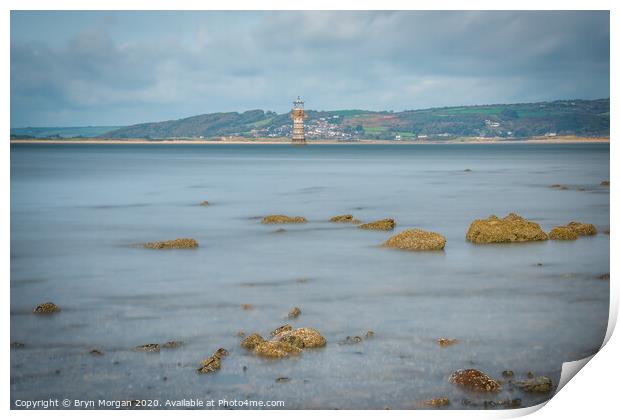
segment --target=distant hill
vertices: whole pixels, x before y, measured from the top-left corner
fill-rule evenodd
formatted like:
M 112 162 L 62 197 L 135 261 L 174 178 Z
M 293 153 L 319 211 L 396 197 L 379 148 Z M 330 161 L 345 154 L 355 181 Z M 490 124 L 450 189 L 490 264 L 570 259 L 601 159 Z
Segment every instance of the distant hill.
M 97 137 L 104 133 L 119 129 L 123 126 L 87 126 L 85 127 L 33 127 L 11 128 L 10 133 L 12 138 L 65 138 L 88 137 Z
M 446 139 L 457 137 L 481 137 L 524 138 L 538 136 L 572 135 L 590 137 L 610 136 L 610 104 L 608 98 L 596 100 L 561 100 L 549 102 L 450 107 L 401 111 L 403 112 L 352 110 L 318 111 L 306 110 L 306 136 L 310 139 L 413 139 L 417 138 Z M 289 113 L 279 114 L 258 109 L 244 112 L 225 112 L 199 115 L 176 120 L 138 124 L 124 127 L 72 127 L 11 129 L 11 135 L 29 135 L 37 137 L 66 137 L 137 138 L 157 139 L 174 138 L 193 138 L 216 139 L 228 136 L 252 138 L 265 137 L 290 137 L 292 126 Z

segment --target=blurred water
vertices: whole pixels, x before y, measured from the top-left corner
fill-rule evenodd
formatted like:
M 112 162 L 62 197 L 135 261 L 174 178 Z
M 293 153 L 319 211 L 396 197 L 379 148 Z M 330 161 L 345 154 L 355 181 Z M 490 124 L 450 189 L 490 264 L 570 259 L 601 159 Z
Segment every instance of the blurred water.
M 466 394 L 446 380 L 455 369 L 474 367 L 500 379 L 502 370 L 511 369 L 519 380 L 529 371 L 558 380 L 562 363 L 595 353 L 604 338 L 608 316 L 609 282 L 595 278 L 609 271 L 609 237 L 601 232 L 609 227 L 609 189 L 598 184 L 609 177 L 609 145 L 335 145 L 292 147 L 285 145 L 11 145 L 11 339 L 27 344 L 23 349 L 11 349 L 11 399 L 173 399 L 190 398 L 284 400 L 287 408 L 417 408 L 419 401 L 445 395 L 452 400 L 451 408 L 463 408 L 461 400 L 521 398 L 525 407 L 549 398 L 544 395 L 528 395 L 507 385 L 497 397 Z M 575 241 L 504 245 L 473 245 L 464 240 L 465 233 L 472 219 L 515 212 L 540 223 L 545 229 L 574 220 L 595 223 L 601 234 Z M 274 361 L 260 359 L 239 347 L 238 331 L 267 333 L 287 321 L 286 314 L 295 305 L 303 310 L 293 325 L 315 327 L 329 340 L 326 348 L 306 351 L 301 357 Z M 393 216 L 397 222 L 396 232 L 412 227 L 438 231 L 448 238 L 445 252 L 413 253 L 378 248 L 392 233 L 367 231 L 325 220 L 345 212 L 365 221 Z M 131 244 L 191 236 L 201 243 L 197 250 L 146 250 Z M 274 213 L 305 216 L 310 223 L 286 227 L 287 233 L 273 233 L 278 226 L 261 225 L 258 216 Z M 197 375 L 199 362 L 221 346 L 232 352 L 215 375 Z M 131 352 L 133 346 L 172 339 L 186 341 L 185 347 L 153 354 Z M 64 309 L 51 318 L 31 315 L 33 306 L 51 300 Z M 376 336 L 357 345 L 338 345 L 338 340 L 372 330 Z M 460 343 L 441 349 L 434 340 L 440 337 L 458 338 Z M 103 358 L 89 355 L 92 347 L 104 350 Z M 556 183 L 570 185 L 571 190 L 550 189 Z M 253 304 L 253 310 L 241 310 L 240 304 Z M 198 205 L 203 199 L 213 203 L 207 208 Z M 278 377 L 289 377 L 290 382 L 276 383 Z

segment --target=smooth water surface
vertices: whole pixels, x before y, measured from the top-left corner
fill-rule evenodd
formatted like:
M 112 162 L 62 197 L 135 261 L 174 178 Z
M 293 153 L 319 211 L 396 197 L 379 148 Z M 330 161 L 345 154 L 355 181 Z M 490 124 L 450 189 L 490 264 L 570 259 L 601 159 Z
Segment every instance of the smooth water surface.
M 298 147 L 275 145 L 86 145 L 11 145 L 11 340 L 25 343 L 25 348 L 11 349 L 11 399 L 175 399 L 284 400 L 286 408 L 418 408 L 421 400 L 448 395 L 452 408 L 466 408 L 461 401 L 521 399 L 524 406 L 539 403 L 550 395 L 528 395 L 507 384 L 497 396 L 472 395 L 450 384 L 446 378 L 457 368 L 478 368 L 499 379 L 503 370 L 511 369 L 520 380 L 530 371 L 558 381 L 562 363 L 591 355 L 599 349 L 606 331 L 609 302 L 609 281 L 596 278 L 609 270 L 609 189 L 598 185 L 609 178 L 609 145 L 330 145 Z M 575 220 L 596 224 L 600 234 L 575 241 L 475 246 L 464 239 L 471 220 L 516 212 L 546 229 Z M 285 360 L 263 360 L 239 347 L 238 331 L 267 333 L 288 321 L 285 315 L 296 305 L 303 314 L 291 324 L 316 328 L 328 339 L 328 345 Z M 390 235 L 412 227 L 441 232 L 447 239 L 446 251 L 415 253 L 379 248 Z M 395 232 L 364 231 L 351 225 L 328 223 L 329 217 L 347 212 L 366 222 L 391 216 L 398 222 Z M 134 246 L 139 243 L 193 236 L 201 245 L 196 250 L 150 250 Z M 285 225 L 286 233 L 273 233 L 279 226 L 261 225 L 260 216 L 273 213 L 307 217 L 307 225 Z M 222 346 L 231 351 L 218 373 L 197 375 L 200 361 Z M 152 354 L 130 351 L 137 345 L 182 339 L 184 347 Z M 63 311 L 51 317 L 31 314 L 37 303 L 55 301 Z M 371 329 L 376 337 L 351 346 L 337 344 L 348 336 L 363 335 Z M 459 343 L 442 349 L 435 341 L 439 337 L 457 338 Z M 95 347 L 106 353 L 98 358 L 88 352 Z M 551 184 L 568 185 L 569 190 L 550 189 Z

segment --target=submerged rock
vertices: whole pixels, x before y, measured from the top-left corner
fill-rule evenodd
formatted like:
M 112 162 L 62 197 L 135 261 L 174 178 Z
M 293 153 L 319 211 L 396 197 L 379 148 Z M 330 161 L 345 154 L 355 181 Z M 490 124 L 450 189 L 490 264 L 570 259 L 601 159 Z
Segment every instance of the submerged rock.
M 547 234 L 543 231 L 538 223 L 529 221 L 514 213 L 511 213 L 503 219 L 493 215 L 486 219 L 477 219 L 472 222 L 466 235 L 467 240 L 474 243 L 494 243 L 515 242 L 538 241 L 543 241 L 548 239 Z
M 342 340 L 343 341 L 338 342 L 338 344 L 343 345 L 348 345 L 357 344 L 363 342 L 362 337 L 358 336 L 347 336 L 346 339 Z
M 341 223 L 349 223 L 353 221 L 353 215 L 351 214 L 344 214 L 346 215 L 341 215 L 335 216 L 329 219 L 330 222 Z
M 444 338 L 440 338 L 436 340 L 441 347 L 446 347 L 457 343 L 459 341 L 456 339 Z
M 48 303 L 43 303 L 39 305 L 33 309 L 33 313 L 38 314 L 50 314 L 59 312 L 62 310 L 57 305 L 52 302 L 46 302 Z
M 245 338 L 241 341 L 241 346 L 246 349 L 250 350 L 254 350 L 257 346 L 265 341 L 262 336 L 256 333 L 254 333 L 249 336 Z
M 572 221 L 565 226 L 574 231 L 577 235 L 582 236 L 588 236 L 597 234 L 597 228 L 592 224 Z
M 538 393 L 547 393 L 551 391 L 552 387 L 552 382 L 550 378 L 543 376 L 538 376 L 537 378 L 530 379 L 523 381 L 517 382 L 516 385 L 522 388 L 525 392 Z
M 596 277 L 597 279 L 602 280 L 610 280 L 610 273 L 605 273 Z
M 295 307 L 291 309 L 288 314 L 288 318 L 293 319 L 299 317 L 299 316 L 301 313 L 301 312 L 300 308 L 296 307 Z
M 240 305 L 241 309 L 246 310 L 251 310 L 253 309 L 253 305 L 249 304 L 242 304 Z
M 275 341 L 265 341 L 258 344 L 254 349 L 255 354 L 265 357 L 280 358 L 287 357 L 291 355 L 296 355 L 301 353 L 301 349 L 298 347 L 288 343 L 289 342 Z
M 512 377 L 514 376 L 514 372 L 511 370 L 505 370 L 502 372 L 502 376 L 507 378 Z
M 150 344 L 145 344 L 134 348 L 134 351 L 145 352 L 159 352 L 160 350 L 160 345 L 156 343 L 152 343 Z
M 274 231 L 272 232 L 275 233 L 283 233 L 287 232 L 286 229 L 282 228 L 279 228 Z
M 181 341 L 168 341 L 162 345 L 164 346 L 162 347 L 169 349 L 177 348 L 183 346 L 185 342 Z
M 25 344 L 20 342 L 14 341 L 10 343 L 10 348 L 24 348 L 25 346 Z
M 557 226 L 553 227 L 549 234 L 549 239 L 554 240 L 574 240 L 578 239 L 578 235 L 576 231 L 569 227 L 565 226 Z
M 450 404 L 449 398 L 447 397 L 438 397 L 440 398 L 436 398 L 424 401 L 424 405 L 432 407 L 441 407 L 446 406 Z
M 203 206 L 209 206 L 209 202 L 205 200 L 201 202 L 200 205 Z
M 263 217 L 261 223 L 266 224 L 290 224 L 301 223 L 305 223 L 308 221 L 303 217 L 291 217 L 284 215 L 268 215 Z
M 369 331 L 366 332 L 365 337 L 367 338 L 371 338 L 375 336 L 375 333 L 374 332 L 369 330 Z
M 88 353 L 91 354 L 93 356 L 103 356 L 104 354 L 104 352 L 102 350 L 98 349 L 93 349 Z
M 150 242 L 143 245 L 145 248 L 152 249 L 185 249 L 196 248 L 199 246 L 197 240 L 190 238 L 178 238 L 178 239 L 163 241 Z
M 318 330 L 311 328 L 298 328 L 293 330 L 281 332 L 273 336 L 272 341 L 286 342 L 300 348 L 307 348 L 322 347 L 326 345 L 326 339 L 320 334 Z
M 396 248 L 414 251 L 439 250 L 443 250 L 445 246 L 446 240 L 443 236 L 435 232 L 429 232 L 419 229 L 409 229 L 391 237 L 383 243 L 383 247 Z
M 601 186 L 605 186 L 609 187 L 610 186 L 610 182 L 609 180 L 605 180 L 601 182 L 600 185 Z
M 473 369 L 462 369 L 456 371 L 450 375 L 449 380 L 450 383 L 458 385 L 472 391 L 487 392 L 497 392 L 501 390 L 501 386 L 498 382 L 479 370 Z
M 395 226 L 395 222 L 394 219 L 388 219 L 384 219 L 364 224 L 359 225 L 358 228 L 362 229 L 371 230 L 379 230 L 386 231 L 393 230 Z

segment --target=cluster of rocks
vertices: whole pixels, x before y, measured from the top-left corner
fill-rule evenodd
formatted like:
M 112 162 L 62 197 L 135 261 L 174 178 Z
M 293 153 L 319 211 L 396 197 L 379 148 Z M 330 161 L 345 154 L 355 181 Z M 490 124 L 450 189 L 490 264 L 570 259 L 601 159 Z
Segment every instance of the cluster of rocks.
M 210 357 L 201 361 L 201 366 L 197 370 L 198 373 L 202 374 L 215 372 L 221 368 L 221 359 L 229 355 L 228 349 L 220 348 L 213 353 Z
M 293 329 L 289 323 L 278 328 L 271 332 L 269 340 L 265 340 L 260 334 L 254 333 L 245 338 L 241 342 L 241 346 L 259 356 L 271 358 L 281 358 L 300 354 L 303 349 L 309 348 L 324 347 L 326 344 L 326 340 L 316 329 L 310 328 L 299 328 Z
M 297 217 L 292 217 L 284 215 L 267 215 L 262 218 L 261 223 L 266 224 L 296 224 L 305 223 L 308 221 L 304 217 L 296 216 Z
M 144 243 L 143 246 L 144 248 L 153 249 L 187 249 L 196 248 L 200 245 L 198 243 L 195 239 L 189 238 L 179 238 L 172 240 L 160 241 Z
M 470 391 L 494 393 L 498 392 L 503 389 L 500 381 L 494 379 L 483 372 L 476 369 L 461 369 L 452 373 L 449 378 L 449 382 Z M 524 391 L 530 393 L 547 393 L 551 391 L 553 387 L 551 379 L 545 376 L 540 376 L 534 377 L 532 373 L 528 373 L 528 379 L 519 381 L 509 381 L 509 383 L 515 385 Z M 514 376 L 514 372 L 507 370 L 502 372 L 502 376 L 509 378 Z

